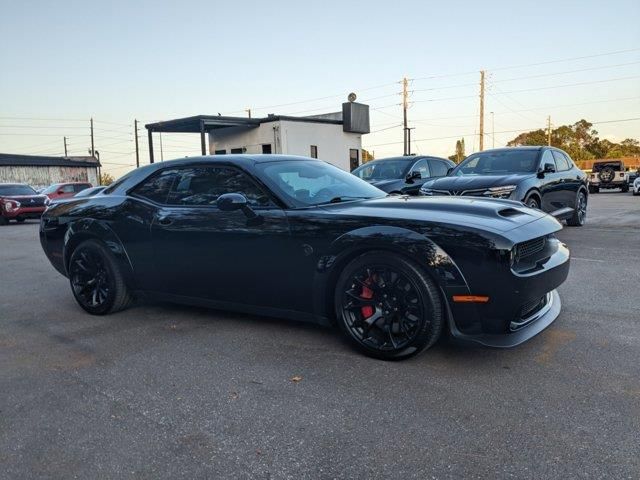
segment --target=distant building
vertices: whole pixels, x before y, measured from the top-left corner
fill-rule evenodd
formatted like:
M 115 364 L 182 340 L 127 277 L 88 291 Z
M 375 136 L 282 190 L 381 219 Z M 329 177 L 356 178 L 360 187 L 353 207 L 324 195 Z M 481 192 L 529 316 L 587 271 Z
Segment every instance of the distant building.
M 100 163 L 96 157 L 55 157 L 26 155 L 4 154 L 0 153 L 0 183 L 26 183 L 35 188 L 43 188 L 54 183 L 71 182 L 88 182 L 95 186 L 98 185 Z
M 353 170 L 361 163 L 362 135 L 370 132 L 369 119 L 369 109 L 367 105 L 350 102 L 343 104 L 342 112 L 300 117 L 275 115 L 259 118 L 237 117 L 203 115 L 164 121 L 146 125 L 149 138 L 150 160 L 154 159 L 152 136 L 153 132 L 182 133 L 199 133 L 202 154 L 278 154 L 301 155 L 325 160 L 347 171 Z

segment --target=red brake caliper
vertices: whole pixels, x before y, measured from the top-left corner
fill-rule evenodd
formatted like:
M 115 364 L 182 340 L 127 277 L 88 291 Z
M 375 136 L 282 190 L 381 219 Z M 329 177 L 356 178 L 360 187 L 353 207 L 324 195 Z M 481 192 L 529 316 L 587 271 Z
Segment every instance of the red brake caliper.
M 365 319 L 370 317 L 373 315 L 374 311 L 373 307 L 370 304 L 365 306 L 361 307 L 361 314 Z M 362 290 L 360 297 L 364 299 L 369 299 L 373 298 L 373 290 L 363 285 Z M 371 278 L 369 278 L 364 282 L 369 285 L 371 284 Z

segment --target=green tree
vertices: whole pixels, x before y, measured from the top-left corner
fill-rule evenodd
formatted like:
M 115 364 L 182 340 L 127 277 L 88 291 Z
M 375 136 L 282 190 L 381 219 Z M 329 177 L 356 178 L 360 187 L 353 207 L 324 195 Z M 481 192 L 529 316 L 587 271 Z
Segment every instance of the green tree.
M 103 171 L 100 175 L 100 185 L 107 186 L 114 182 L 114 177 L 108 173 L 104 172 Z
M 455 149 L 455 153 L 452 155 L 448 157 L 448 158 L 456 163 L 459 163 L 466 158 L 465 151 L 465 143 L 464 138 L 461 139 L 456 141 Z
M 593 124 L 585 119 L 581 119 L 573 124 L 559 126 L 551 131 L 551 145 L 563 149 L 576 161 L 604 158 L 615 158 L 625 156 L 640 156 L 640 141 L 633 139 L 626 139 L 619 144 L 606 140 L 600 140 L 597 131 L 593 128 Z M 510 146 L 535 145 L 546 145 L 548 141 L 546 129 L 538 129 L 522 133 L 506 144 Z

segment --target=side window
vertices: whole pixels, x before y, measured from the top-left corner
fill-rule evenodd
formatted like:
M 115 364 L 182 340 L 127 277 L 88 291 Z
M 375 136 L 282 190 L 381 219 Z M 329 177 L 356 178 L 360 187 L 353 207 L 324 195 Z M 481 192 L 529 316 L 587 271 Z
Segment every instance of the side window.
M 63 194 L 64 193 L 73 193 L 75 192 L 74 185 L 66 185 L 62 187 Z
M 422 159 L 415 163 L 411 170 L 413 172 L 417 171 L 421 173 L 421 178 L 427 178 L 431 175 L 429 175 L 429 170 L 428 163 L 426 159 Z
M 430 160 L 431 171 L 433 176 L 435 177 L 446 176 L 449 167 L 446 163 L 439 160 Z
M 255 207 L 269 205 L 269 198 L 246 174 L 237 169 L 230 167 L 218 167 L 202 166 L 179 169 L 174 183 L 166 202 L 171 205 L 196 206 L 204 206 L 215 205 L 219 196 L 228 193 L 242 193 L 247 199 L 249 204 Z
M 133 195 L 147 199 L 157 203 L 165 204 L 173 183 L 178 175 L 178 170 L 174 169 L 167 169 L 153 175 L 135 188 L 132 193 Z
M 544 164 L 550 163 L 554 165 L 557 171 L 559 170 L 558 167 L 550 150 L 545 150 L 542 156 L 540 168 L 544 168 Z
M 556 151 L 553 151 L 553 155 L 555 159 L 557 168 L 557 171 L 565 171 L 570 169 L 570 165 L 565 155 L 560 152 Z
M 74 191 L 77 192 L 83 191 L 84 190 L 90 187 L 86 184 L 76 184 L 74 187 Z

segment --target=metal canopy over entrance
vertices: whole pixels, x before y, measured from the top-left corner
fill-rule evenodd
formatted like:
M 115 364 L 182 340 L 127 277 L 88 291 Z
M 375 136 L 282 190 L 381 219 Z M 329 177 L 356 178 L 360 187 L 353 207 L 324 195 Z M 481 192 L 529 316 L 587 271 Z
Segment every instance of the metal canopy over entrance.
M 148 132 L 149 155 L 150 163 L 154 163 L 153 138 L 152 136 L 153 132 L 164 133 L 200 133 L 201 151 L 202 155 L 207 155 L 205 133 L 218 129 L 235 127 L 256 128 L 266 119 L 256 119 L 239 117 L 217 116 L 200 115 L 190 117 L 159 122 L 144 125 Z

